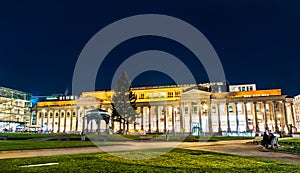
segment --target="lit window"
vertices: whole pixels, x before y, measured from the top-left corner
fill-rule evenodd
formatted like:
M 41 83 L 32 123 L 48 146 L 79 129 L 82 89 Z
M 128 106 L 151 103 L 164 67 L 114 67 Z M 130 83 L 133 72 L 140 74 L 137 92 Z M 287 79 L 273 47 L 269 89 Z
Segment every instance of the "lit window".
M 212 106 L 212 113 L 216 113 L 216 107 L 214 106 Z
M 260 112 L 260 104 L 256 104 L 255 107 L 256 105 L 256 111 L 259 112 Z
M 245 91 L 245 87 L 242 87 L 242 91 Z
M 193 103 L 193 111 L 196 115 L 198 112 L 198 107 L 197 103 Z
M 188 106 L 187 103 L 184 107 L 184 110 L 185 114 L 188 114 L 189 112 Z
M 233 112 L 233 108 L 230 104 L 228 107 L 229 112 L 232 113 Z
M 239 113 L 243 112 L 242 111 L 242 104 L 237 104 L 237 108 Z
M 247 103 L 246 106 L 248 112 L 252 111 L 251 110 L 251 104 L 249 103 Z
M 168 98 L 172 98 L 173 96 L 173 92 L 168 92 Z

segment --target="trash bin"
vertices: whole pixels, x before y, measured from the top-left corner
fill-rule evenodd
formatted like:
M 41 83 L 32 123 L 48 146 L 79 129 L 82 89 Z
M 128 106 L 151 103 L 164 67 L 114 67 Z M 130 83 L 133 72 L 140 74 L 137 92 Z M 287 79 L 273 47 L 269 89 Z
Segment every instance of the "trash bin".
M 85 135 L 81 135 L 81 141 L 85 141 Z

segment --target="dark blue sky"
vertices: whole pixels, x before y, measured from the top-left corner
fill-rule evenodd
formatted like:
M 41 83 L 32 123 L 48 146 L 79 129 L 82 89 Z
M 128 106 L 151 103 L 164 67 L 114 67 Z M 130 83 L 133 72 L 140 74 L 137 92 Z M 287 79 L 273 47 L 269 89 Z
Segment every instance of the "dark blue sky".
M 300 2 L 296 1 L 271 0 L 267 1 L 224 1 L 201 1 L 177 2 L 166 0 L 162 1 L 109 1 L 105 2 L 97 1 L 6 1 L 0 1 L 0 85 L 30 92 L 34 95 L 70 92 L 72 83 L 72 76 L 76 61 L 83 47 L 92 36 L 105 26 L 117 20 L 134 15 L 150 13 L 163 14 L 173 16 L 183 20 L 191 24 L 201 31 L 208 39 L 216 50 L 222 62 L 227 79 L 230 84 L 250 83 L 256 83 L 259 89 L 281 88 L 284 94 L 292 96 L 300 93 L 299 63 L 300 35 Z M 99 73 L 106 75 L 99 76 L 96 85 L 96 89 L 108 89 L 115 70 L 127 57 L 144 50 L 157 49 L 171 53 L 181 59 L 191 70 L 199 83 L 208 81 L 207 76 L 201 64 L 188 49 L 173 41 L 161 38 L 148 36 L 129 40 L 116 47 L 107 57 Z M 157 72 L 146 72 L 133 81 L 135 86 L 171 84 L 173 80 Z

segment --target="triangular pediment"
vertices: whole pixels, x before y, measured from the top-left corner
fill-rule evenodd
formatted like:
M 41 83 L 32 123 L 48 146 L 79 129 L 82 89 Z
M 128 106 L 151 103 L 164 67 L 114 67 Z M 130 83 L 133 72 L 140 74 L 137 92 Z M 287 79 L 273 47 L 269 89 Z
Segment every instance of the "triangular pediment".
M 210 97 L 211 93 L 209 92 L 204 91 L 194 88 L 192 89 L 183 91 L 183 93 L 181 95 L 181 101 L 196 101 L 206 99 L 210 99 Z
M 79 106 L 91 106 L 98 105 L 99 103 L 99 99 L 96 98 L 91 96 L 81 96 L 80 98 L 76 100 L 76 104 Z

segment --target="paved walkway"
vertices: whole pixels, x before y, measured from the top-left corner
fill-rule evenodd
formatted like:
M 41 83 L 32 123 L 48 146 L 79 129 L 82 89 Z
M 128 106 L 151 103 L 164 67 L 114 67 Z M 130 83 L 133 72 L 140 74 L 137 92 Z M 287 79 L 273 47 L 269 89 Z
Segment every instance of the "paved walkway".
M 133 150 L 163 148 L 167 148 L 174 147 L 194 150 L 198 150 L 215 152 L 246 156 L 268 159 L 272 160 L 281 161 L 298 164 L 300 164 L 300 154 L 294 154 L 274 152 L 264 152 L 259 149 L 257 145 L 246 144 L 247 140 L 234 140 L 232 141 L 227 141 L 211 142 L 201 143 L 193 142 L 195 143 L 186 142 L 179 144 L 175 142 L 125 142 L 126 145 L 101 146 L 100 149 L 96 147 L 74 148 L 52 149 L 30 150 L 4 151 L 0 151 L 0 159 L 29 157 L 46 156 L 68 154 L 93 153 L 107 151 L 124 151 Z
M 182 148 L 194 150 L 198 150 L 214 152 L 230 154 L 260 158 L 278 161 L 289 162 L 289 163 L 300 164 L 300 154 L 295 154 L 279 152 L 268 151 L 264 151 L 257 145 L 250 144 L 246 144 L 247 141 L 243 140 L 233 140 L 231 141 L 222 141 L 214 143 L 212 142 L 205 143 L 197 146 L 198 145 L 191 145 L 187 143 L 183 143 L 178 147 Z

